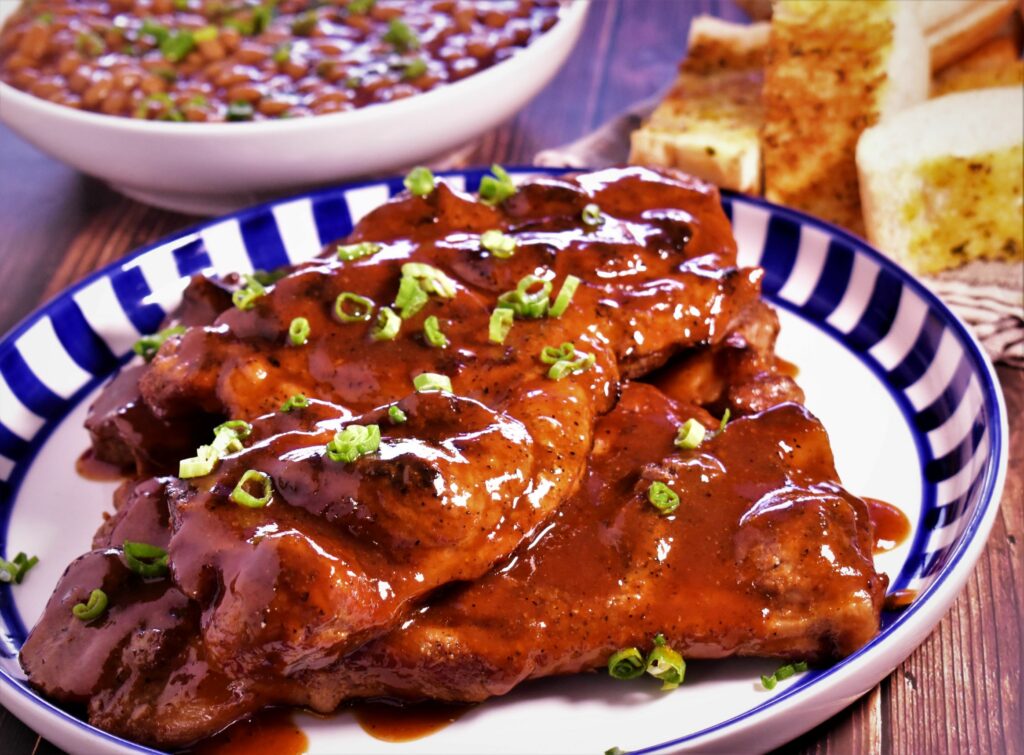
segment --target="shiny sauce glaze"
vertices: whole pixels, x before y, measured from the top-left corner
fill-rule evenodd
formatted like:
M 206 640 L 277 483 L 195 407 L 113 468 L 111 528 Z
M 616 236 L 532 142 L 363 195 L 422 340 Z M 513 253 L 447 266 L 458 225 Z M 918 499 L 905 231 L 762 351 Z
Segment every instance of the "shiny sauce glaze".
M 0 31 L 0 80 L 38 97 L 67 106 L 110 115 L 176 122 L 248 121 L 299 117 L 351 110 L 401 99 L 460 80 L 511 57 L 558 21 L 558 0 L 347 0 L 326 3 L 307 0 L 106 0 L 25 0 Z
M 911 524 L 905 513 L 894 505 L 872 498 L 864 498 L 873 525 L 874 541 L 874 550 L 876 554 L 891 551 L 905 542 L 911 533 Z
M 356 703 L 351 708 L 351 712 L 365 732 L 377 739 L 388 742 L 408 742 L 431 735 L 453 724 L 473 707 L 465 704 L 442 703 L 431 701 L 409 704 L 380 701 Z
M 290 711 L 279 709 L 271 709 L 262 711 L 251 718 L 237 722 L 224 731 L 190 749 L 183 751 L 182 755 L 300 755 L 307 752 L 309 743 L 308 738 L 295 722 Z

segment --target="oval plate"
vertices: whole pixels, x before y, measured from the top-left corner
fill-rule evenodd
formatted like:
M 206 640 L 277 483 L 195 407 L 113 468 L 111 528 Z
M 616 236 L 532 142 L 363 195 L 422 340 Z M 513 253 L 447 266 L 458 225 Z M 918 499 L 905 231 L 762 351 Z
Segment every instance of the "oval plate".
M 951 604 L 979 556 L 997 511 L 1006 465 L 1006 420 L 1002 397 L 992 367 L 962 323 L 916 280 L 853 236 L 807 216 L 746 197 L 727 194 L 722 202 L 734 225 L 742 264 L 765 267 L 764 296 L 780 310 L 779 354 L 799 366 L 808 406 L 829 430 L 839 470 L 846 486 L 859 494 L 898 503 L 915 525 L 910 540 L 876 560 L 892 581 L 891 590 L 915 590 L 919 597 L 908 609 L 883 615 L 883 632 L 859 652 L 828 669 L 811 671 L 763 691 L 758 678 L 778 665 L 773 661 L 741 660 L 691 662 L 685 686 L 671 694 L 659 694 L 653 685 L 623 685 L 598 674 L 539 681 L 475 708 L 455 724 L 427 738 L 398 745 L 372 739 L 346 714 L 321 719 L 297 713 L 296 720 L 309 736 L 311 752 L 465 753 L 602 752 L 613 747 L 640 752 L 768 750 L 815 726 L 872 688 L 922 642 Z M 386 181 L 346 185 L 250 209 L 183 232 L 138 251 L 87 278 L 39 309 L 0 341 L 0 548 L 7 559 L 21 549 L 41 559 L 21 586 L 0 585 L 0 702 L 48 739 L 70 751 L 96 753 L 153 752 L 93 728 L 47 702 L 27 687 L 16 654 L 70 558 L 89 549 L 92 533 L 111 504 L 112 483 L 89 482 L 75 475 L 75 459 L 89 444 L 82 420 L 99 387 L 132 355 L 131 346 L 140 334 L 154 331 L 178 301 L 188 276 L 201 271 L 230 272 L 272 268 L 314 257 L 326 243 L 346 236 L 358 219 L 402 189 L 401 177 Z M 475 192 L 483 172 L 446 173 L 446 181 Z M 511 171 L 517 177 L 554 172 L 528 168 Z

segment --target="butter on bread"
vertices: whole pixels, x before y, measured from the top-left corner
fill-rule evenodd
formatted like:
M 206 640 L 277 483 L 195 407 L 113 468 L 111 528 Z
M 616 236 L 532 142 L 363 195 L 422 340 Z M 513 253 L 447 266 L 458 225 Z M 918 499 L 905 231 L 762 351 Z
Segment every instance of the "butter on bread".
M 831 2 L 827 0 L 782 0 L 774 5 L 763 94 L 764 122 L 762 146 L 765 176 L 765 196 L 770 200 L 801 209 L 861 234 L 863 227 L 854 151 L 862 131 L 885 117 L 927 97 L 929 85 L 928 54 L 919 20 L 912 4 L 895 0 L 871 0 L 867 2 Z
M 939 71 L 977 48 L 996 35 L 1005 24 L 1018 5 L 1018 0 L 915 0 L 908 4 L 914 7 L 924 31 L 930 54 L 932 71 Z
M 759 137 L 762 118 L 761 95 L 764 62 L 768 38 L 768 24 L 736 24 L 700 15 L 691 22 L 687 57 L 680 66 L 680 72 L 668 94 L 642 126 L 632 134 L 629 162 L 677 168 L 726 188 L 758 194 L 761 188 L 761 155 Z
M 868 239 L 884 252 L 917 273 L 932 273 L 976 259 L 1024 260 L 1024 133 L 1024 98 L 1020 87 L 1013 86 L 950 94 L 910 108 L 863 132 L 856 152 Z
M 968 55 L 945 68 L 934 76 L 932 84 L 932 96 L 939 96 L 953 92 L 1004 86 L 1024 86 L 1024 64 L 1017 46 L 1010 36 L 999 36 L 989 41 Z

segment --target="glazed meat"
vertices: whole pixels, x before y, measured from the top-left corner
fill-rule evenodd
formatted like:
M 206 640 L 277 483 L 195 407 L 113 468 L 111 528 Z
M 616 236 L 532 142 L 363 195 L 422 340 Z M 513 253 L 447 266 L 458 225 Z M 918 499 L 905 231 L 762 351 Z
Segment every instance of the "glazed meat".
M 540 531 L 486 577 L 438 596 L 395 629 L 332 665 L 269 681 L 224 673 L 201 638 L 198 607 L 169 582 L 145 584 L 143 593 L 125 605 L 113 605 L 100 632 L 66 620 L 70 607 L 89 585 L 101 584 L 115 594 L 140 581 L 124 567 L 115 544 L 127 536 L 157 540 L 165 519 L 156 482 L 139 485 L 95 545 L 100 549 L 72 564 L 23 653 L 32 681 L 53 696 L 88 704 L 91 721 L 109 730 L 145 742 L 180 746 L 268 705 L 286 703 L 328 712 L 347 699 L 369 697 L 474 701 L 505 693 L 526 679 L 600 668 L 622 646 L 648 647 L 659 632 L 688 659 L 749 655 L 825 661 L 851 653 L 875 635 L 887 579 L 873 569 L 871 528 L 865 504 L 839 486 L 824 428 L 801 407 L 788 403 L 734 422 L 696 449 L 682 452 L 672 445 L 680 423 L 694 416 L 713 429 L 718 423 L 699 407 L 677 403 L 647 384 L 627 385 L 615 410 L 598 421 L 586 481 Z M 661 515 L 646 498 L 652 481 L 663 481 L 679 494 L 681 506 L 669 516 Z
M 820 661 L 849 654 L 876 633 L 885 580 L 871 566 L 871 526 L 862 502 L 840 488 L 823 428 L 797 404 L 803 395 L 774 353 L 778 319 L 757 297 L 761 272 L 736 268 L 735 245 L 714 188 L 675 174 L 632 168 L 530 182 L 495 207 L 441 184 L 425 196 L 401 195 L 364 218 L 341 251 L 289 270 L 273 283 L 193 281 L 177 320 L 190 328 L 166 340 L 149 364 L 121 375 L 94 406 L 89 421 L 96 456 L 134 470 L 89 552 L 70 565 L 21 653 L 30 682 L 58 701 L 87 709 L 91 723 L 161 747 L 192 743 L 267 705 L 295 704 L 326 712 L 348 699 L 372 696 L 475 701 L 506 692 L 524 679 L 598 668 L 621 645 L 648 646 L 659 632 L 689 658 L 755 654 Z M 225 420 L 244 430 L 207 465 L 201 450 L 186 480 L 171 474 Z M 125 554 L 126 540 L 167 550 L 167 573 L 142 577 Z M 692 417 L 708 429 L 707 441 L 683 451 L 672 444 L 680 425 Z M 646 498 L 655 481 L 679 494 L 680 508 L 665 517 Z M 109 599 L 101 616 L 81 622 L 70 611 L 99 587 Z M 736 419 L 719 432 L 717 418 L 728 408 Z M 291 337 L 294 323 L 305 322 L 305 336 Z M 647 375 L 658 387 L 629 382 Z

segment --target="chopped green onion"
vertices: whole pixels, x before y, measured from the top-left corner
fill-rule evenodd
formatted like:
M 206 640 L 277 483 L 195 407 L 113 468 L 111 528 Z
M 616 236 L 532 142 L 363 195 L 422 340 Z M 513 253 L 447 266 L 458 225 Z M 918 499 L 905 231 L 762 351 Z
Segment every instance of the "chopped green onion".
M 644 673 L 646 666 L 643 656 L 637 648 L 632 647 L 622 649 L 612 654 L 608 660 L 607 666 L 609 675 L 616 679 L 627 680 L 639 677 Z
M 662 682 L 661 691 L 667 691 L 677 688 L 684 680 L 686 665 L 684 660 L 680 654 L 666 645 L 663 635 L 659 634 L 654 641 L 654 647 L 648 655 L 646 662 L 646 672 Z
M 241 441 L 248 437 L 252 431 L 251 425 L 243 420 L 232 420 L 223 423 L 214 429 L 214 439 L 212 444 L 199 446 L 196 457 L 184 459 L 179 462 L 179 478 L 188 479 L 207 475 L 212 471 L 222 456 L 242 450 L 244 446 Z
M 365 426 L 356 424 L 352 424 L 337 432 L 332 439 L 326 446 L 326 453 L 331 460 L 351 463 L 361 456 L 372 453 L 379 448 L 381 436 L 379 426 L 375 424 Z
M 648 489 L 647 494 L 648 501 L 663 515 L 668 515 L 674 512 L 680 506 L 680 497 L 669 486 L 664 483 L 659 481 L 654 481 Z
M 403 264 L 401 270 L 404 277 L 411 277 L 419 280 L 421 288 L 429 294 L 435 294 L 443 298 L 453 298 L 457 291 L 455 281 L 439 269 L 428 264 L 411 262 Z
M 251 103 L 239 101 L 229 103 L 226 116 L 227 121 L 233 122 L 244 121 L 249 121 L 253 119 L 254 113 L 254 109 Z
M 148 18 L 143 21 L 138 32 L 142 35 L 151 36 L 157 44 L 162 43 L 169 35 L 168 29 L 151 18 Z
M 269 271 L 258 269 L 252 273 L 252 277 L 263 286 L 269 286 L 274 284 L 287 275 L 289 271 L 287 267 L 283 266 L 276 269 Z M 202 99 L 205 103 L 205 98 L 198 94 L 198 97 Z
M 706 434 L 706 428 L 694 418 L 690 418 L 678 429 L 677 436 L 674 442 L 677 447 L 684 450 L 689 450 L 697 448 L 702 442 Z
M 540 358 L 543 363 L 551 365 L 560 361 L 572 359 L 575 355 L 575 345 L 569 342 L 565 342 L 559 347 L 545 347 L 540 354 Z
M 248 438 L 252 432 L 252 425 L 243 420 L 228 420 L 214 428 L 214 432 L 215 436 L 233 436 L 238 441 Z M 241 450 L 240 442 L 234 450 Z M 218 441 L 215 440 L 215 446 Z
M 219 459 L 219 458 L 213 451 L 212 447 L 208 445 L 198 447 L 196 457 L 189 458 L 180 460 L 178 476 L 182 479 L 190 479 L 207 475 L 212 471 Z
M 514 319 L 514 313 L 512 309 L 504 308 L 496 308 L 491 315 L 489 325 L 489 341 L 496 343 L 504 343 L 505 340 L 513 325 Z
M 726 426 L 729 421 L 731 417 L 731 410 L 727 407 L 724 412 L 720 422 L 719 429 L 719 433 L 725 430 Z
M 250 310 L 254 305 L 256 300 L 266 294 L 266 287 L 257 279 L 255 275 L 243 274 L 246 285 L 232 293 L 232 301 L 235 307 L 241 310 Z
M 174 0 L 174 5 L 175 9 L 180 10 L 188 10 L 188 0 Z
M 40 561 L 36 555 L 30 558 L 23 552 L 19 552 L 11 562 L 4 559 L 0 558 L 0 582 L 19 584 L 21 583 L 26 573 Z
M 615 747 L 610 748 L 604 752 L 604 755 L 627 755 L 627 753 L 619 747 L 615 746 Z
M 252 11 L 253 34 L 257 34 L 263 32 L 268 28 L 272 19 L 275 5 L 278 0 L 268 0 L 268 2 L 255 7 Z
M 417 166 L 410 171 L 403 181 L 405 188 L 412 194 L 420 197 L 424 197 L 430 194 L 435 188 L 435 179 L 433 174 L 428 168 L 421 166 Z
M 572 343 L 564 343 L 559 347 L 545 347 L 542 351 L 540 357 L 541 361 L 551 365 L 547 375 L 551 380 L 560 380 L 571 374 L 586 371 L 597 361 L 593 354 L 585 354 L 578 357 L 575 347 Z
M 103 590 L 97 588 L 91 592 L 87 602 L 77 604 L 71 609 L 74 616 L 84 622 L 89 622 L 97 618 L 103 614 L 108 605 L 108 598 L 106 594 Z
M 407 422 L 407 415 L 398 405 L 391 405 L 388 410 L 388 414 L 390 421 L 394 424 L 401 424 Z
M 420 48 L 420 42 L 416 34 L 404 22 L 397 18 L 393 18 L 389 23 L 388 31 L 383 36 L 383 40 L 392 45 L 399 53 Z
M 286 63 L 290 59 L 292 47 L 292 42 L 284 42 L 276 47 L 272 55 L 272 59 L 275 63 L 282 64 Z
M 346 9 L 350 14 L 359 15 L 363 15 L 369 12 L 377 1 L 375 0 L 350 0 Z
M 382 246 L 374 242 L 359 242 L 353 244 L 337 246 L 337 256 L 339 260 L 346 261 L 351 261 L 375 254 L 381 250 Z
M 426 318 L 424 322 L 424 334 L 427 341 L 431 346 L 438 348 L 444 348 L 449 345 L 449 341 L 440 329 L 439 321 L 437 317 L 432 315 Z
M 160 51 L 167 60 L 173 63 L 179 62 L 185 58 L 195 47 L 195 39 L 192 33 L 186 30 L 179 30 L 172 33 L 163 40 L 160 44 Z
M 417 279 L 403 276 L 400 282 L 399 290 L 394 303 L 400 310 L 401 319 L 407 319 L 415 315 L 429 301 L 429 296 L 421 287 Z
M 151 335 L 145 336 L 137 341 L 133 346 L 133 351 L 148 362 L 152 360 L 158 351 L 161 345 L 170 338 L 184 333 L 186 329 L 185 326 L 177 325 L 160 331 Z
M 51 12 L 45 12 L 36 17 L 36 21 L 41 24 L 45 25 L 49 25 L 53 23 L 54 17 Z
M 179 122 L 183 122 L 185 118 L 169 95 L 163 92 L 159 92 L 142 99 L 139 103 L 134 112 L 134 117 L 139 118 L 146 118 L 150 111 L 150 106 L 154 104 L 161 104 L 165 110 L 158 120 Z
M 515 194 L 517 190 L 508 173 L 500 165 L 494 164 L 490 167 L 493 176 L 484 176 L 481 180 L 479 188 L 479 196 L 482 203 L 492 206 L 496 206 Z
M 211 41 L 217 39 L 219 32 L 218 28 L 212 25 L 208 25 L 199 29 L 193 33 L 193 37 L 196 43 Z
M 305 395 L 300 393 L 289 397 L 281 406 L 280 412 L 289 412 L 295 409 L 305 408 L 309 404 L 309 400 Z
M 573 275 L 568 275 L 565 279 L 557 295 L 553 304 L 549 307 L 548 316 L 558 318 L 565 312 L 571 302 L 576 291 L 581 282 L 579 278 Z
M 771 675 L 761 675 L 761 681 L 763 686 L 766 690 L 770 690 L 774 689 L 778 682 L 793 676 L 797 673 L 807 671 L 808 665 L 805 661 L 801 661 L 790 664 L 783 665 Z
M 374 306 L 373 300 L 350 292 L 343 292 L 335 299 L 334 311 L 337 318 L 344 323 L 367 321 L 371 318 Z M 345 307 L 351 303 L 351 312 Z
M 400 329 L 402 321 L 400 317 L 389 307 L 384 306 L 379 309 L 377 321 L 371 332 L 371 336 L 373 340 L 393 340 L 397 335 Z
M 586 205 L 582 211 L 581 216 L 584 225 L 594 228 L 598 227 L 604 223 L 604 218 L 600 208 L 597 204 L 591 203 Z
M 531 274 L 524 277 L 519 281 L 515 290 L 503 293 L 498 298 L 498 307 L 512 310 L 518 318 L 540 319 L 547 314 L 549 303 L 549 298 L 553 285 L 550 281 Z M 529 290 L 538 284 L 542 285 L 540 289 L 532 292 Z
M 76 51 L 93 58 L 98 57 L 104 53 L 106 49 L 106 45 L 103 39 L 93 32 L 79 32 L 76 36 L 74 46 Z
M 427 72 L 428 68 L 426 61 L 422 58 L 417 57 L 404 63 L 403 78 L 407 80 L 411 80 L 419 77 L 423 75 Z
M 157 546 L 139 542 L 127 541 L 123 542 L 122 548 L 126 563 L 132 571 L 146 578 L 164 577 L 169 571 L 168 562 L 168 554 L 166 550 Z
M 294 35 L 306 37 L 311 36 L 318 24 L 318 19 L 315 11 L 309 10 L 300 15 L 291 25 L 291 30 Z
M 516 250 L 516 242 L 515 238 L 506 234 L 499 230 L 492 229 L 484 232 L 481 236 L 481 246 L 495 257 L 499 259 L 508 259 L 514 255 Z
M 205 107 L 208 105 L 208 101 L 206 97 L 200 94 L 196 94 L 188 99 L 185 104 L 186 107 Z
M 296 317 L 291 322 L 289 326 L 289 337 L 293 345 L 298 346 L 304 345 L 307 341 L 310 333 L 310 325 L 308 319 L 304 317 Z
M 453 390 L 450 378 L 444 375 L 435 373 L 422 373 L 413 378 L 413 383 L 414 387 L 417 392 L 431 392 L 442 391 L 452 393 Z
M 260 508 L 265 506 L 271 501 L 273 494 L 272 482 L 270 476 L 263 472 L 257 470 L 249 469 L 242 476 L 230 494 L 230 499 L 239 505 L 249 508 Z M 256 496 L 249 492 L 246 488 L 254 484 L 256 485 L 261 494 Z

